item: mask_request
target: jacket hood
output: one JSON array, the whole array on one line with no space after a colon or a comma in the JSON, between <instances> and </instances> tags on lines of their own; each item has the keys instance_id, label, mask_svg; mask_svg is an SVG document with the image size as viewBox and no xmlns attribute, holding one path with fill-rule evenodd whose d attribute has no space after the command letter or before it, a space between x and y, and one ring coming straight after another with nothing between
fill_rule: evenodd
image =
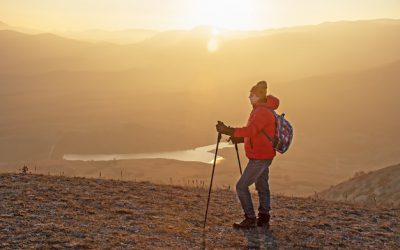
<instances>
[{"instance_id":1,"label":"jacket hood","mask_svg":"<svg viewBox=\"0 0 400 250\"><path fill-rule=\"evenodd\" d=\"M255 104L254 107L255 108L261 106L267 107L272 109L275 110L279 107L279 99L275 97L272 95L268 95L266 99L266 102L260 102Z\"/></svg>"}]
</instances>

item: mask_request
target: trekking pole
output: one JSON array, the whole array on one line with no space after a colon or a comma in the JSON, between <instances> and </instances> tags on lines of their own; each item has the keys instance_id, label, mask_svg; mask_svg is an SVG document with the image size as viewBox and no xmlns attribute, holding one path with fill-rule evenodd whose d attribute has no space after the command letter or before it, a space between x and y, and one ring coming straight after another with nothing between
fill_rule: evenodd
<instances>
[{"instance_id":1,"label":"trekking pole","mask_svg":"<svg viewBox=\"0 0 400 250\"><path fill-rule=\"evenodd\" d=\"M240 159L238 150L238 146L236 142L235 143L235 147L238 161L240 172L241 176L242 175L242 171Z\"/></svg>"},{"instance_id":2,"label":"trekking pole","mask_svg":"<svg viewBox=\"0 0 400 250\"><path fill-rule=\"evenodd\" d=\"M218 133L218 137L217 141L215 154L214 159L212 173L210 184L209 190L207 203L205 215L203 229L205 229L206 225L206 223L208 212L210 198L212 187L213 180L215 168L217 156L219 144L220 141L222 136L221 133Z\"/></svg>"}]
</instances>

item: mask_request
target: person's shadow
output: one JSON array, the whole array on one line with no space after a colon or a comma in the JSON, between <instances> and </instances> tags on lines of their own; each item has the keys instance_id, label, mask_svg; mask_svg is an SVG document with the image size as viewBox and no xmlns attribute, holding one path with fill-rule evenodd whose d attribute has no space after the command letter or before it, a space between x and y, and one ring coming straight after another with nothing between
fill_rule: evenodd
<instances>
[{"instance_id":1,"label":"person's shadow","mask_svg":"<svg viewBox=\"0 0 400 250\"><path fill-rule=\"evenodd\" d=\"M245 230L241 230L247 240L247 248L245 249L279 249L279 248L273 235L271 231L267 228L253 228L255 229Z\"/></svg>"},{"instance_id":2,"label":"person's shadow","mask_svg":"<svg viewBox=\"0 0 400 250\"><path fill-rule=\"evenodd\" d=\"M275 238L272 233L268 228L256 228L247 230L235 230L239 232L237 233L243 234L247 241L246 247L243 249L279 249L279 248L276 242ZM203 234L202 249L207 249L206 244L206 233L203 229Z\"/></svg>"}]
</instances>

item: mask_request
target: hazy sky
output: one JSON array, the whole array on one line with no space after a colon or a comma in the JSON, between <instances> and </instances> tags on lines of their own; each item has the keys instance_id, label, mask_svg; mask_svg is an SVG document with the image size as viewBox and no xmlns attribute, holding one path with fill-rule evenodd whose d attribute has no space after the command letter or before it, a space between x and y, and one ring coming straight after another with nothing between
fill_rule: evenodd
<instances>
[{"instance_id":1,"label":"hazy sky","mask_svg":"<svg viewBox=\"0 0 400 250\"><path fill-rule=\"evenodd\" d=\"M316 24L327 21L387 18L400 18L400 0L270 0L0 0L0 20L11 25L46 30L81 30L98 28L103 29L116 29L139 28L163 30L168 29L189 29L199 25L210 25L232 29L261 29L309 24Z\"/></svg>"}]
</instances>

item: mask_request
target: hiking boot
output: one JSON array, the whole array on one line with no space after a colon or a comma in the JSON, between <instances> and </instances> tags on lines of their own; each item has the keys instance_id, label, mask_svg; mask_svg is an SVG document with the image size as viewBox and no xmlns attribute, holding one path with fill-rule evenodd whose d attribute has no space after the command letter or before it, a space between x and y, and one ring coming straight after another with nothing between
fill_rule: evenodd
<instances>
[{"instance_id":1,"label":"hiking boot","mask_svg":"<svg viewBox=\"0 0 400 250\"><path fill-rule=\"evenodd\" d=\"M269 227L270 215L268 214L260 214L259 212L257 220L257 226L262 227L270 228Z\"/></svg>"},{"instance_id":2,"label":"hiking boot","mask_svg":"<svg viewBox=\"0 0 400 250\"><path fill-rule=\"evenodd\" d=\"M233 228L238 229L248 229L256 227L256 218L251 218L245 217L245 218L242 222L238 223L234 223L233 226Z\"/></svg>"}]
</instances>

